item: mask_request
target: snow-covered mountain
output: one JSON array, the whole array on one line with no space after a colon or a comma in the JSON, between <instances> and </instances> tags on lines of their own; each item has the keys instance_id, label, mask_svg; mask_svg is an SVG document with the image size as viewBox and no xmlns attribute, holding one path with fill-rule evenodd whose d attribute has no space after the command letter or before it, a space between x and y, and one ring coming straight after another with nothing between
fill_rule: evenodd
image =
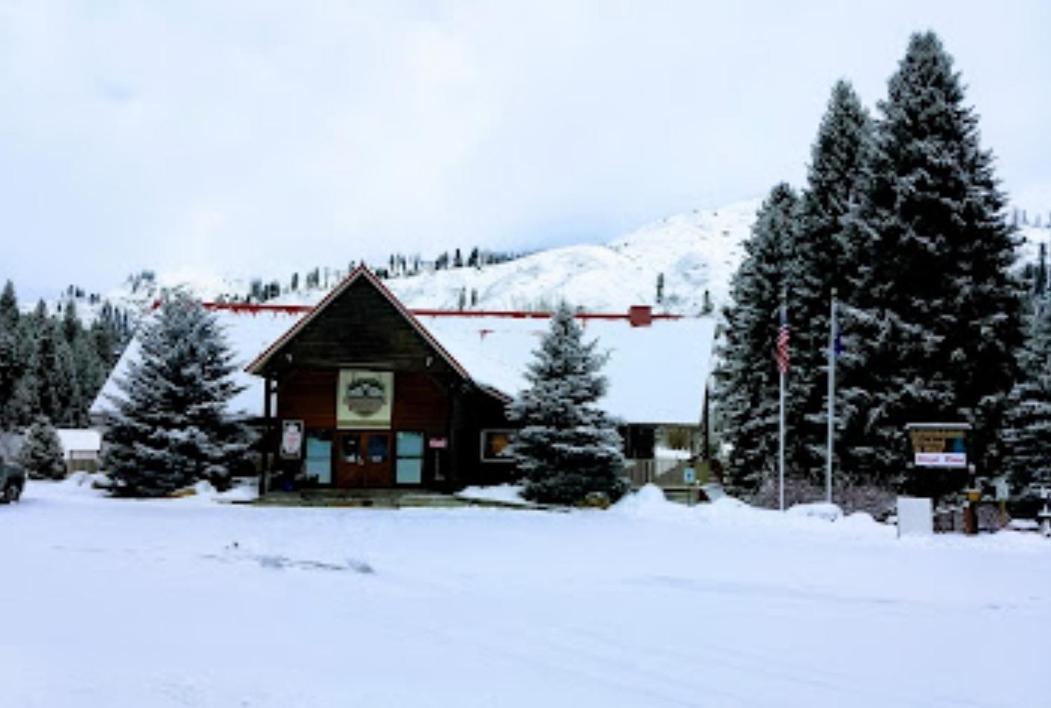
<instances>
[{"instance_id":1,"label":"snow-covered mountain","mask_svg":"<svg viewBox=\"0 0 1051 708\"><path fill-rule=\"evenodd\" d=\"M654 305L658 310L695 315L705 309L706 295L715 309L726 303L731 276L743 257L743 246L761 202L756 199L734 203L718 209L696 210L649 223L606 244L586 244L548 249L499 264L436 270L429 268L417 274L391 277L386 284L411 308L494 310L548 309L562 299L591 311L623 312L631 305ZM184 288L202 300L241 299L251 289L249 277L225 277L187 272L137 273L95 303L78 299L78 312L89 321L103 301L135 313L149 307L165 289ZM345 269L322 269L319 286L309 289L302 287L292 292L283 281L281 295L269 302L293 304L314 304L347 273ZM1051 242L1051 228L1029 225L1018 228L1024 244L1020 248L1020 264L1036 261L1039 243ZM663 298L657 302L657 280L663 276ZM266 273L258 277L267 283Z\"/></svg>"},{"instance_id":2,"label":"snow-covered mountain","mask_svg":"<svg viewBox=\"0 0 1051 708\"><path fill-rule=\"evenodd\" d=\"M715 308L724 303L731 275L742 257L742 249L760 202L752 199L715 210L698 210L662 219L620 237L605 245L578 245L548 249L498 264L437 270L429 268L417 274L391 277L386 284L411 308L457 309L490 310L548 309L562 299L591 311L625 312L630 305L653 305L659 310L681 313L698 313L705 307L706 291ZM82 319L90 320L102 301L135 313L147 308L167 289L184 288L203 301L242 299L249 290L251 279L184 272L158 273L146 272L129 276L120 286L103 295L98 305L78 298L77 307ZM281 295L267 302L285 304L314 304L347 273L345 268L322 269L319 287L306 289L300 277L300 288L292 292L283 280ZM657 280L663 274L663 300L657 303ZM268 283L267 273L258 275L261 280ZM49 304L53 312L58 301Z\"/></svg>"},{"instance_id":3,"label":"snow-covered mountain","mask_svg":"<svg viewBox=\"0 0 1051 708\"><path fill-rule=\"evenodd\" d=\"M464 292L469 309L546 309L562 299L592 311L625 311L631 305L647 304L678 313L699 313L703 307L706 290L716 307L725 300L730 278L742 256L742 247L760 202L745 201L717 210L699 210L670 217L643 227L605 245L579 245L546 250L505 263L485 267L480 270L465 268L438 271L388 280L388 285L409 307L457 308ZM661 273L664 279L662 303L657 303L657 280ZM473 290L478 299L471 308Z\"/></svg>"}]
</instances>

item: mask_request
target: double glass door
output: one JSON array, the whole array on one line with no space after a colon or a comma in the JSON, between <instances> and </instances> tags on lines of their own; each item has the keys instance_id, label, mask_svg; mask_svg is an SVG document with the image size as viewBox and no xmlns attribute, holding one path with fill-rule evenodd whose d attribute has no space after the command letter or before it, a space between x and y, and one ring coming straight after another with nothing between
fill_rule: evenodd
<instances>
[{"instance_id":1,"label":"double glass door","mask_svg":"<svg viewBox=\"0 0 1051 708\"><path fill-rule=\"evenodd\" d=\"M335 485L339 487L383 487L392 485L391 435L389 431L341 431L336 434L335 457Z\"/></svg>"}]
</instances>

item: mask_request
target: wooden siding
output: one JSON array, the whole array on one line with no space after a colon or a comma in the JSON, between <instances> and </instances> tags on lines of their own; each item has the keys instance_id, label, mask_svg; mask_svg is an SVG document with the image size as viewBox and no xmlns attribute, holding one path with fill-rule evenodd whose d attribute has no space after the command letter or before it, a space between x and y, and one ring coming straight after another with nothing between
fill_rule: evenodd
<instances>
[{"instance_id":1,"label":"wooden siding","mask_svg":"<svg viewBox=\"0 0 1051 708\"><path fill-rule=\"evenodd\" d=\"M389 471L369 473L365 485L384 486L394 483L396 432L419 432L425 435L423 486L451 489L469 484L501 482L512 477L513 465L481 462L480 436L482 428L507 428L503 402L463 378L457 370L366 277L353 282L287 342L267 362L265 373L277 382L276 422L285 419L303 419L307 430L333 431L333 478L355 486L363 483L337 459L340 434L337 428L336 406L339 371L347 367L394 372L390 436L391 463ZM288 461L277 464L286 473L294 472L302 462ZM445 438L445 448L435 449L428 444L435 438ZM276 439L269 445L276 451Z\"/></svg>"},{"instance_id":2,"label":"wooden siding","mask_svg":"<svg viewBox=\"0 0 1051 708\"><path fill-rule=\"evenodd\" d=\"M361 277L354 282L299 332L269 363L268 371L279 378L283 372L293 368L329 368L353 367L397 371L430 371L439 375L453 374L452 368L442 357L370 281Z\"/></svg>"}]
</instances>

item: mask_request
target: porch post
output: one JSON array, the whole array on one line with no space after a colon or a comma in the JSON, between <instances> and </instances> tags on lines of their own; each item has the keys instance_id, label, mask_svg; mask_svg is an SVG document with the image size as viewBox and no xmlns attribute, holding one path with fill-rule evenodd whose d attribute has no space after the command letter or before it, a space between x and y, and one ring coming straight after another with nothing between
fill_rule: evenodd
<instances>
[{"instance_id":1,"label":"porch post","mask_svg":"<svg viewBox=\"0 0 1051 708\"><path fill-rule=\"evenodd\" d=\"M259 487L260 498L268 493L272 462L272 447L274 441L272 431L272 405L271 378L267 375L263 380L264 404L263 408L264 414L263 439L263 465L260 472Z\"/></svg>"}]
</instances>

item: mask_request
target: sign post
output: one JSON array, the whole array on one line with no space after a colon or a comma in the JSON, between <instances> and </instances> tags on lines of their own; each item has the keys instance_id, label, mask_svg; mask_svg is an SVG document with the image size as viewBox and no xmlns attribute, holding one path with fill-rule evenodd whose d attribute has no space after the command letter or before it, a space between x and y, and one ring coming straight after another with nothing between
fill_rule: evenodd
<instances>
[{"instance_id":1,"label":"sign post","mask_svg":"<svg viewBox=\"0 0 1051 708\"><path fill-rule=\"evenodd\" d=\"M969 493L963 507L966 528L969 533L977 532L977 490L967 486L973 487L973 465L969 465L967 439L971 424L958 422L932 422L928 423L910 423L906 425L913 455L912 466L916 472L908 484L917 496L930 497L936 502L943 494L957 494L965 490Z\"/></svg>"},{"instance_id":2,"label":"sign post","mask_svg":"<svg viewBox=\"0 0 1051 708\"><path fill-rule=\"evenodd\" d=\"M448 439L444 437L434 437L428 439L428 448L434 451L434 477L436 481L440 481L444 479L440 467L441 451L447 449L448 445Z\"/></svg>"}]
</instances>

